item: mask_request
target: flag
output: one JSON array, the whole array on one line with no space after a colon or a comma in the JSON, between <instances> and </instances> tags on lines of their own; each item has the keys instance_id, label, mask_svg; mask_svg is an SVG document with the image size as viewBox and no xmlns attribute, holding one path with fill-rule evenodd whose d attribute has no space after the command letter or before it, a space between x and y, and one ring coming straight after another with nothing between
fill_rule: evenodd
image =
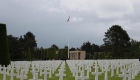
<instances>
[{"instance_id":1,"label":"flag","mask_svg":"<svg viewBox=\"0 0 140 80\"><path fill-rule=\"evenodd\" d=\"M70 16L67 21L68 23L70 19Z\"/></svg>"}]
</instances>

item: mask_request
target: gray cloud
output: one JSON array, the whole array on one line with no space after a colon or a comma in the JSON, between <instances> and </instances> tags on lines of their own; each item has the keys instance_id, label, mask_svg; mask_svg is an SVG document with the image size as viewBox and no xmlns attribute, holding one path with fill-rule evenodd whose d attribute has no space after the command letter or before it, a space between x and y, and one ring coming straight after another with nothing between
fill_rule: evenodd
<instances>
[{"instance_id":1,"label":"gray cloud","mask_svg":"<svg viewBox=\"0 0 140 80\"><path fill-rule=\"evenodd\" d=\"M90 41L91 43L95 43L100 45L104 43L103 42L104 35L107 30L110 27L115 24L121 25L128 33L130 37L136 39L136 40L140 40L139 35L140 27L139 29L140 23L140 18L139 20L140 15L139 4L140 6L140 1L138 0L116 0L118 1L110 0L73 0L21 0L0 0L0 23L6 23L7 25L8 34L11 34L15 36L19 36L24 34L28 31L30 31L34 33L35 34L38 45L38 47L42 46L45 47L49 47L53 44L57 45L61 48L67 45L68 35L70 38L70 47L79 47L81 46L83 42ZM68 16L71 16L69 24L65 21L68 19Z\"/></svg>"}]
</instances>

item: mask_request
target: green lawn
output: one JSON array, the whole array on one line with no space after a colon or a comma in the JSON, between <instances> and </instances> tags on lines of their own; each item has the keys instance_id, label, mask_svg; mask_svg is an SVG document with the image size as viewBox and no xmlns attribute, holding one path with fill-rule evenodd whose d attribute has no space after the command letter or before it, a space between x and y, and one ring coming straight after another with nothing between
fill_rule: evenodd
<instances>
[{"instance_id":1,"label":"green lawn","mask_svg":"<svg viewBox=\"0 0 140 80\"><path fill-rule=\"evenodd\" d=\"M72 75L70 70L67 64L66 65L66 72L65 70L66 75L63 80L75 80L75 79ZM111 72L108 72L108 80L121 80L123 79L119 77L115 74L115 77L111 77ZM57 74L58 74L58 68L52 76L52 78L48 78L48 80L59 80L59 78L54 75ZM28 76L28 79L24 79L27 80L32 79L32 74L29 72L27 76ZM99 75L99 80L104 80L104 74L100 74L102 75ZM89 80L94 80L94 74L93 76L90 72L89 77L90 75ZM140 80L140 73L139 73L134 80ZM3 80L3 76L4 75L0 74L0 80ZM38 77L40 78L38 79L44 79L43 75ZM10 78L8 75L6 80L10 80ZM14 80L21 80L19 79L18 79L15 77L14 76ZM86 75L86 70L85 73ZM93 69L92 71L94 71ZM113 72L115 73L117 72ZM100 70L99 69L99 71L100 71Z\"/></svg>"}]
</instances>

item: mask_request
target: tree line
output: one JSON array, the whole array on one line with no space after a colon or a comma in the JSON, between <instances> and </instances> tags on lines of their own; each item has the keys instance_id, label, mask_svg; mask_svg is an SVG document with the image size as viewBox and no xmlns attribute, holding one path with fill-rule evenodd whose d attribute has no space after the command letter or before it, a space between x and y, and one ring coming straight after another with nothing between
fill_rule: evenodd
<instances>
[{"instance_id":1,"label":"tree line","mask_svg":"<svg viewBox=\"0 0 140 80\"><path fill-rule=\"evenodd\" d=\"M70 51L77 50L82 50L86 51L86 59L125 59L123 58L128 59L138 58L140 55L140 42L130 38L126 31L119 25L113 25L106 31L103 39L104 43L105 44L99 45L94 43L88 42L90 41L85 42L79 47L75 48L73 47L69 49ZM60 57L61 52L63 54L64 52L67 53L65 50L59 49L59 47L55 44L51 44L53 45L46 49L42 47L37 47L37 43L35 39L35 35L31 32L30 31L25 34L19 37L16 37L10 34L11 35L7 35L8 43L10 58L12 60L39 60L54 59L58 59L62 58L62 54ZM58 50L59 55L50 55L52 54L54 53L53 50L56 51L55 54ZM64 46L64 49L68 49L68 47L66 46ZM52 57L48 57L49 55Z\"/></svg>"}]
</instances>

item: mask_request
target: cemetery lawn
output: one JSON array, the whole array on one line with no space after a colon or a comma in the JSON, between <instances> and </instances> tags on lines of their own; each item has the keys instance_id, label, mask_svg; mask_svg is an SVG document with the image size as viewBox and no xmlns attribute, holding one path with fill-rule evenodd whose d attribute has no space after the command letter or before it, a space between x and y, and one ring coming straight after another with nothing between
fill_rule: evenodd
<instances>
[{"instance_id":1,"label":"cemetery lawn","mask_svg":"<svg viewBox=\"0 0 140 80\"><path fill-rule=\"evenodd\" d=\"M75 80L75 77L73 77L71 72L66 62L66 66L65 64L66 68L64 69L67 71L63 72L67 75L65 76L64 76L63 80ZM115 74L116 72L115 70L114 72L115 76L113 77L111 77L111 73L109 70L108 75L108 80L124 80L120 77L117 77L119 76ZM58 71L59 67L52 76L52 78L47 77L49 78L46 80L59 80L59 77L58 77L54 75L60 73ZM87 80L95 80L94 74L93 76L90 71L89 75L89 79ZM28 77L29 78L24 80L27 80L32 79L33 76L32 75L30 71L27 75ZM104 80L104 72L103 74L99 75L98 80ZM140 72L135 78L134 80L140 80ZM40 73L38 73L38 78L43 80L44 78L44 76L42 76L44 75L40 76ZM4 75L0 74L0 80L3 80L3 76ZM10 80L10 76L8 76L7 75L6 80ZM19 80L21 79L17 79L15 76L13 80ZM85 74L86 76L86 72L85 70ZM92 73L94 70L93 68ZM99 71L100 73L100 70ZM16 72L15 71L15 73L16 73ZM121 73L120 72L120 74L121 74Z\"/></svg>"}]
</instances>

